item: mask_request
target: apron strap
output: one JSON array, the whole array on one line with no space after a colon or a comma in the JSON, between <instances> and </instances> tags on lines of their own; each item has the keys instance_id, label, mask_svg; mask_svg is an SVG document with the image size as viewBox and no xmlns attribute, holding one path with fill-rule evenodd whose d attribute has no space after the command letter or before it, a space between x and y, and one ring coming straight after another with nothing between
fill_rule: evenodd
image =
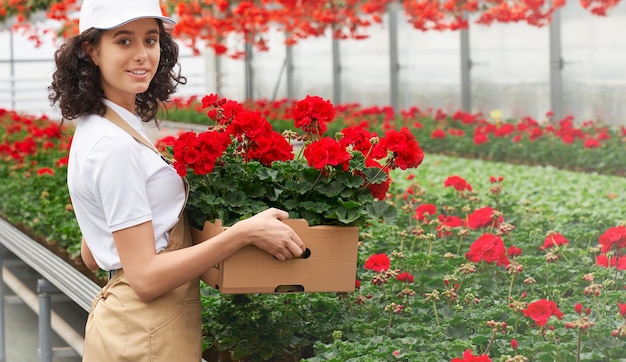
<instances>
[{"instance_id":1,"label":"apron strap","mask_svg":"<svg viewBox=\"0 0 626 362\"><path fill-rule=\"evenodd\" d=\"M179 221L170 231L170 235L166 251L169 251L191 246L192 242L189 224L187 220L187 216L184 211L186 206L183 207L179 214ZM112 108L106 106L106 111L104 117L130 135L136 140L152 150L160 156L163 160L169 164L171 164L172 160L165 157L160 153L156 147L119 116ZM185 205L187 202L189 194L189 184L186 177L182 177L185 187Z\"/></svg>"}]
</instances>

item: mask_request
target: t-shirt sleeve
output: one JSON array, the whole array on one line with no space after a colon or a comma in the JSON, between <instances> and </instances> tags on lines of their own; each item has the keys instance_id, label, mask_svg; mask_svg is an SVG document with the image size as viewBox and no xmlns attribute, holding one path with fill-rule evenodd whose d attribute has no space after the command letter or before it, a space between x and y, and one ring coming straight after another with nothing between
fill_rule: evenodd
<instances>
[{"instance_id":1,"label":"t-shirt sleeve","mask_svg":"<svg viewBox=\"0 0 626 362\"><path fill-rule=\"evenodd\" d=\"M143 223L152 219L152 215L146 188L146 175L140 159L142 153L137 142L131 138L118 138L105 135L94 145L89 155L89 162L91 166L91 181L96 199L101 206L105 216L108 227L113 232Z\"/></svg>"}]
</instances>

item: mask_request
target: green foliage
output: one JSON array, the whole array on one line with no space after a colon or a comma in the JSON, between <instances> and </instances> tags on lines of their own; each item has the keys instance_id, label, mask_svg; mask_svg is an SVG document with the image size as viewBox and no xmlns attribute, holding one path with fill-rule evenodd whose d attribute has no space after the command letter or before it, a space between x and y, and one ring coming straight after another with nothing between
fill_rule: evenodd
<instances>
[{"instance_id":1,"label":"green foliage","mask_svg":"<svg viewBox=\"0 0 626 362\"><path fill-rule=\"evenodd\" d=\"M321 171L310 167L301 159L273 163L271 167L266 167L257 161L248 160L227 151L211 173L204 175L188 174L190 185L190 193L186 210L193 226L201 229L207 219L211 220L220 219L226 227L268 208L273 207L288 210L291 218L302 218L307 220L310 225L342 225L363 226L372 219L380 219L393 223L397 215L396 209L386 202L375 200L366 188L364 178L352 173L333 168L330 175L323 175ZM359 164L364 164L363 154L356 152L353 157L353 170L367 171L371 169L359 169ZM370 178L378 183L386 180L386 174L379 171L380 175Z\"/></svg>"},{"instance_id":2,"label":"green foliage","mask_svg":"<svg viewBox=\"0 0 626 362\"><path fill-rule=\"evenodd\" d=\"M399 211L396 224L374 221L362 226L357 275L362 287L350 295L318 294L259 295L228 296L205 288L203 299L204 313L203 320L205 345L221 350L230 350L244 360L276 360L292 354L313 361L449 361L470 348L475 354L486 353L492 360L504 362L518 354L532 361L618 361L623 358L626 341L611 334L625 325L617 303L626 303L624 271L597 265L598 238L608 227L625 224L626 179L621 177L559 170L554 166L529 166L436 155L431 152L411 178L410 172L392 171L392 201ZM58 242L75 253L80 249L80 234L72 213L65 183L65 166L56 163L66 155L65 139L50 138L55 147L44 148L44 138L35 140L37 152L19 161L5 148L23 140L35 129L26 127L16 132L13 116L1 116L0 209L3 217L30 230L36 237ZM490 206L502 213L505 222L515 227L505 232L498 228L477 229L452 229L451 235L439 235L439 222L420 222L413 217L417 206L429 203L436 205L438 214L464 215L480 207ZM499 233L507 248L513 245L522 249L521 255L510 259L523 267L517 274L487 262L468 263L465 255L474 241L484 232ZM223 194L203 194L252 213L256 206L245 198L256 193L268 193L282 202L302 185L295 182L292 191L260 189L252 182L244 191L234 188ZM541 299L553 300L564 315L562 319L551 317L545 327L538 326L520 311L529 303ZM536 143L534 149L539 154L581 164L591 161L597 149L569 146L555 153L546 152L544 144ZM384 275L364 267L369 256L383 252L391 257L391 273L383 283L373 283ZM523 155L530 151L503 141L494 145L493 157ZM539 250L549 231L558 231L568 239L568 244L552 250ZM566 326L582 317L573 309L577 302L590 309L588 320L594 324L584 331ZM623 152L620 147L607 146L603 151L605 170L615 167ZM459 192L443 184L449 175L461 176L474 187L472 191ZM228 177L243 177L246 168L223 170L224 184L230 184ZM281 179L280 171L255 172L260 179ZM320 213L315 197L302 206L313 214ZM400 272L411 273L414 282L395 280ZM496 190L489 176L502 176L501 189ZM489 321L506 324L505 329L493 331ZM370 212L385 214L387 210L376 203ZM52 168L53 174L38 174L41 168ZM317 175L303 175L304 182L311 182ZM329 185L323 192L333 195L333 186ZM517 351L510 346L513 339L518 343ZM549 252L557 257L548 261ZM475 147L466 142L467 151Z\"/></svg>"}]
</instances>

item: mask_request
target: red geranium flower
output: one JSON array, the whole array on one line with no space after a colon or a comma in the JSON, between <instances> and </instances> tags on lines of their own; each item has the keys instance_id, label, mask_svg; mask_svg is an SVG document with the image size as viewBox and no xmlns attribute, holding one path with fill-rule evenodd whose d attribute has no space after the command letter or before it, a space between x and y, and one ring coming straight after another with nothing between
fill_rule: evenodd
<instances>
[{"instance_id":1,"label":"red geranium flower","mask_svg":"<svg viewBox=\"0 0 626 362\"><path fill-rule=\"evenodd\" d=\"M542 299L528 304L527 308L522 311L525 316L530 318L539 326L544 326L552 315L562 320L563 314L556 305L553 301Z\"/></svg>"},{"instance_id":2,"label":"red geranium flower","mask_svg":"<svg viewBox=\"0 0 626 362\"><path fill-rule=\"evenodd\" d=\"M378 272L390 269L390 260L388 256L383 253L378 254L374 254L369 257L365 263L365 269L372 270Z\"/></svg>"},{"instance_id":3,"label":"red geranium flower","mask_svg":"<svg viewBox=\"0 0 626 362\"><path fill-rule=\"evenodd\" d=\"M481 131L480 128L476 128L474 132L474 138L473 140L475 145L477 146L488 142L489 140L488 136Z\"/></svg>"},{"instance_id":4,"label":"red geranium flower","mask_svg":"<svg viewBox=\"0 0 626 362\"><path fill-rule=\"evenodd\" d=\"M378 134L370 132L367 128L367 123L363 122L357 126L349 127L346 128L341 131L342 136L339 142L344 146L348 146L350 145L356 150L360 152L364 155L366 155L371 151L372 145L372 138L376 138Z\"/></svg>"},{"instance_id":5,"label":"red geranium flower","mask_svg":"<svg viewBox=\"0 0 626 362\"><path fill-rule=\"evenodd\" d=\"M607 229L599 238L599 242L602 246L601 252L605 253L611 250L617 250L626 247L626 226L620 226Z\"/></svg>"},{"instance_id":6,"label":"red geranium flower","mask_svg":"<svg viewBox=\"0 0 626 362\"><path fill-rule=\"evenodd\" d=\"M405 126L399 131L391 130L386 132L384 137L379 141L374 150L374 157L380 154L387 155L387 152L392 152L392 156L390 166L393 169L397 167L403 170L411 168L418 167L422 162L424 157L424 153L413 135Z\"/></svg>"},{"instance_id":7,"label":"red geranium flower","mask_svg":"<svg viewBox=\"0 0 626 362\"><path fill-rule=\"evenodd\" d=\"M459 217L451 215L444 216L440 214L438 218L440 224L437 226L438 236L444 236L453 234L447 229L455 228L463 226L463 220Z\"/></svg>"},{"instance_id":8,"label":"red geranium flower","mask_svg":"<svg viewBox=\"0 0 626 362\"><path fill-rule=\"evenodd\" d=\"M327 128L326 123L332 121L335 116L335 110L333 106L329 101L317 96L306 96L306 98L298 102L295 106L292 112L296 127L300 128L306 132L320 136L326 132Z\"/></svg>"},{"instance_id":9,"label":"red geranium flower","mask_svg":"<svg viewBox=\"0 0 626 362\"><path fill-rule=\"evenodd\" d=\"M467 227L473 229L477 229L483 227L497 227L503 220L503 216L497 217L495 210L488 206L476 210L469 215L467 219Z\"/></svg>"},{"instance_id":10,"label":"red geranium flower","mask_svg":"<svg viewBox=\"0 0 626 362\"><path fill-rule=\"evenodd\" d=\"M67 156L62 157L56 162L56 166L59 167L67 166L68 164L69 159L69 155L65 155Z\"/></svg>"},{"instance_id":11,"label":"red geranium flower","mask_svg":"<svg viewBox=\"0 0 626 362\"><path fill-rule=\"evenodd\" d=\"M47 175L54 175L54 170L53 170L49 168L45 167L43 168L39 168L41 169L37 170L37 174L40 176Z\"/></svg>"},{"instance_id":12,"label":"red geranium flower","mask_svg":"<svg viewBox=\"0 0 626 362\"><path fill-rule=\"evenodd\" d=\"M592 138L589 138L584 141L584 148L599 148L600 146L600 141L596 139Z\"/></svg>"},{"instance_id":13,"label":"red geranium flower","mask_svg":"<svg viewBox=\"0 0 626 362\"><path fill-rule=\"evenodd\" d=\"M169 146L173 146L176 140L176 137L172 136L167 136L160 139L156 142L155 146L158 150L162 152L166 150Z\"/></svg>"},{"instance_id":14,"label":"red geranium flower","mask_svg":"<svg viewBox=\"0 0 626 362\"><path fill-rule=\"evenodd\" d=\"M459 176L455 175L451 176L449 176L444 182L444 187L454 187L454 189L460 192L465 191L472 191L472 186L463 178Z\"/></svg>"},{"instance_id":15,"label":"red geranium flower","mask_svg":"<svg viewBox=\"0 0 626 362\"><path fill-rule=\"evenodd\" d=\"M440 129L437 129L432 132L431 137L433 139L442 139L446 137L446 134L444 130Z\"/></svg>"},{"instance_id":16,"label":"red geranium flower","mask_svg":"<svg viewBox=\"0 0 626 362\"><path fill-rule=\"evenodd\" d=\"M396 280L403 282L409 283L413 283L414 281L414 276L411 274L407 272L402 272L404 273L401 273L396 276Z\"/></svg>"},{"instance_id":17,"label":"red geranium flower","mask_svg":"<svg viewBox=\"0 0 626 362\"><path fill-rule=\"evenodd\" d=\"M473 354L471 349L467 349L463 354L463 358L454 358L450 361L453 362L491 362L492 360L486 355L475 355Z\"/></svg>"},{"instance_id":18,"label":"red geranium flower","mask_svg":"<svg viewBox=\"0 0 626 362\"><path fill-rule=\"evenodd\" d=\"M510 264L510 261L507 256L504 243L500 237L487 233L481 236L470 246L470 250L465 255L467 259L473 262L477 262L484 261L488 263L495 263L499 266L505 266Z\"/></svg>"},{"instance_id":19,"label":"red geranium flower","mask_svg":"<svg viewBox=\"0 0 626 362\"><path fill-rule=\"evenodd\" d=\"M272 131L272 126L259 112L245 111L240 111L228 126L226 133L228 133L242 140L253 140L258 137Z\"/></svg>"},{"instance_id":20,"label":"red geranium flower","mask_svg":"<svg viewBox=\"0 0 626 362\"><path fill-rule=\"evenodd\" d=\"M317 141L312 143L305 148L304 153L304 157L306 158L309 165L317 169L321 170L328 166L337 166L342 165L347 166L347 162L350 160L351 156L343 146L333 138L325 137Z\"/></svg>"},{"instance_id":21,"label":"red geranium flower","mask_svg":"<svg viewBox=\"0 0 626 362\"><path fill-rule=\"evenodd\" d=\"M230 136L225 133L214 131L209 131L198 134L191 132L186 132L179 136L174 145L174 157L175 159L174 166L180 176L185 176L187 172L187 168L191 168L195 174L202 175L210 173L213 169L218 158L224 153L231 141Z\"/></svg>"},{"instance_id":22,"label":"red geranium flower","mask_svg":"<svg viewBox=\"0 0 626 362\"><path fill-rule=\"evenodd\" d=\"M513 257L521 255L522 251L522 249L514 246L512 244L507 250L507 254L511 257Z\"/></svg>"},{"instance_id":23,"label":"red geranium flower","mask_svg":"<svg viewBox=\"0 0 626 362\"><path fill-rule=\"evenodd\" d=\"M626 256L618 256L620 257L613 256L609 258L606 254L602 253L596 257L596 265L601 266L607 268L614 267L618 270L626 270Z\"/></svg>"},{"instance_id":24,"label":"red geranium flower","mask_svg":"<svg viewBox=\"0 0 626 362\"><path fill-rule=\"evenodd\" d=\"M550 248L556 245L566 245L568 244L568 240L561 234L553 231L545 238L543 245L539 247L539 250L544 250L548 248Z\"/></svg>"},{"instance_id":25,"label":"red geranium flower","mask_svg":"<svg viewBox=\"0 0 626 362\"><path fill-rule=\"evenodd\" d=\"M248 159L253 159L257 160L264 165L269 166L276 161L286 161L294 159L293 147L282 135L274 131L270 131L257 137L248 143L247 154Z\"/></svg>"},{"instance_id":26,"label":"red geranium flower","mask_svg":"<svg viewBox=\"0 0 626 362\"><path fill-rule=\"evenodd\" d=\"M419 221L423 221L425 220L427 216L432 216L436 214L437 213L436 206L433 204L422 204L417 207L415 213L413 217Z\"/></svg>"}]
</instances>

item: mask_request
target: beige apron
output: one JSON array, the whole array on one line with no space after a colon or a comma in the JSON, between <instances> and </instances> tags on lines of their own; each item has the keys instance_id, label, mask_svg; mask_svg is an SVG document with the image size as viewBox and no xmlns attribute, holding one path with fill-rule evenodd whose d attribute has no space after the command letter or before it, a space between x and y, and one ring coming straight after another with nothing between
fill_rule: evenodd
<instances>
[{"instance_id":1,"label":"beige apron","mask_svg":"<svg viewBox=\"0 0 626 362\"><path fill-rule=\"evenodd\" d=\"M202 348L200 286L198 278L149 302L142 302L131 287L123 271L119 269L96 296L92 304L86 325L83 362L116 362L120 361L137 362L147 361L178 362L197 362L201 360ZM185 213L181 212L178 224L171 230L168 246L165 252L178 249L192 245L189 226ZM118 115L107 112L106 118L119 125ZM145 143L141 138L140 142Z\"/></svg>"},{"instance_id":2,"label":"beige apron","mask_svg":"<svg viewBox=\"0 0 626 362\"><path fill-rule=\"evenodd\" d=\"M120 361L139 362L143 361L184 362L197 362L201 360L202 349L200 286L199 278L147 303L140 300L130 286L123 271L119 270L95 297L88 318L85 331L84 362L115 362ZM170 244L166 252L191 245L188 224L184 215L171 233ZM184 235L182 244L176 234L181 234L180 229Z\"/></svg>"}]
</instances>

